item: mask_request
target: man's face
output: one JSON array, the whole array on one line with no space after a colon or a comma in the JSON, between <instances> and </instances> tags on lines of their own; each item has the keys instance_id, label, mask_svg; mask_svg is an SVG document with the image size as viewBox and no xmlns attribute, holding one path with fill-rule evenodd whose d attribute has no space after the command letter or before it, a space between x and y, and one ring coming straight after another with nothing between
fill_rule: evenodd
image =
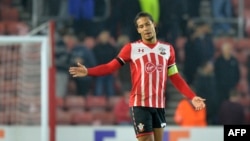
<instances>
[{"instance_id":1,"label":"man's face","mask_svg":"<svg viewBox=\"0 0 250 141\"><path fill-rule=\"evenodd\" d=\"M137 30L143 40L150 41L155 38L156 33L155 30L155 26L151 20L147 17L142 17L138 19L137 22Z\"/></svg>"}]
</instances>

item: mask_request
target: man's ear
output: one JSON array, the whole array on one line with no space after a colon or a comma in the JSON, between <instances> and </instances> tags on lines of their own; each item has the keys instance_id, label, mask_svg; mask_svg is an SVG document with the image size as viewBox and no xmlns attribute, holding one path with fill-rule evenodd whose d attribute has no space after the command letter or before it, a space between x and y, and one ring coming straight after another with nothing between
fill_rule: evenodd
<instances>
[{"instance_id":1,"label":"man's ear","mask_svg":"<svg viewBox=\"0 0 250 141\"><path fill-rule=\"evenodd\" d=\"M137 31L140 35L140 32L138 28L136 28Z\"/></svg>"},{"instance_id":2,"label":"man's ear","mask_svg":"<svg viewBox=\"0 0 250 141\"><path fill-rule=\"evenodd\" d=\"M153 24L154 24L154 28L156 33L158 32L158 25L155 21Z\"/></svg>"},{"instance_id":3,"label":"man's ear","mask_svg":"<svg viewBox=\"0 0 250 141\"><path fill-rule=\"evenodd\" d=\"M155 22L153 22L155 28L157 28L158 24Z\"/></svg>"}]
</instances>

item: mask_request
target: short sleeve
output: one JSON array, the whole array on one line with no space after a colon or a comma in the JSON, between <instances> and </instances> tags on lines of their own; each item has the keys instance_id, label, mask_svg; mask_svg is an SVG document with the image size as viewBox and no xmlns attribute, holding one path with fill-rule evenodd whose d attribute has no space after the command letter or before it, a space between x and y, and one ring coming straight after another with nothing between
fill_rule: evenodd
<instances>
[{"instance_id":1,"label":"short sleeve","mask_svg":"<svg viewBox=\"0 0 250 141\"><path fill-rule=\"evenodd\" d=\"M124 48L123 46L120 52L119 51L118 57L124 61L127 62L131 61L131 44L129 43L125 45L124 44Z\"/></svg>"},{"instance_id":2,"label":"short sleeve","mask_svg":"<svg viewBox=\"0 0 250 141\"><path fill-rule=\"evenodd\" d=\"M175 56L175 51L172 45L170 47L170 57L168 63L168 67L169 67L175 64L175 59L176 61Z\"/></svg>"}]
</instances>

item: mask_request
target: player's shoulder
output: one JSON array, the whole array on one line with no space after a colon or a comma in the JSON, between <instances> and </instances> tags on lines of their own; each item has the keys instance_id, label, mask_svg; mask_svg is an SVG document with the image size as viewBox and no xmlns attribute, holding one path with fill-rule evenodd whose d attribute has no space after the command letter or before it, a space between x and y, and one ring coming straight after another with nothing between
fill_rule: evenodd
<instances>
[{"instance_id":1,"label":"player's shoulder","mask_svg":"<svg viewBox=\"0 0 250 141\"><path fill-rule=\"evenodd\" d=\"M159 43L160 44L172 47L174 46L170 43L166 41L162 41L160 40L158 41Z\"/></svg>"},{"instance_id":2,"label":"player's shoulder","mask_svg":"<svg viewBox=\"0 0 250 141\"><path fill-rule=\"evenodd\" d=\"M130 50L132 45L132 42L129 42L125 44L119 49L122 50Z\"/></svg>"},{"instance_id":3,"label":"player's shoulder","mask_svg":"<svg viewBox=\"0 0 250 141\"><path fill-rule=\"evenodd\" d=\"M132 42L129 42L125 44L121 47L124 48L131 47Z\"/></svg>"},{"instance_id":4,"label":"player's shoulder","mask_svg":"<svg viewBox=\"0 0 250 141\"><path fill-rule=\"evenodd\" d=\"M174 48L172 44L168 42L164 41L158 41L158 43L159 43L161 47L168 48L171 50L174 50Z\"/></svg>"},{"instance_id":5,"label":"player's shoulder","mask_svg":"<svg viewBox=\"0 0 250 141\"><path fill-rule=\"evenodd\" d=\"M138 40L130 42L130 46L131 45L141 44L143 42L141 40Z\"/></svg>"},{"instance_id":6,"label":"player's shoulder","mask_svg":"<svg viewBox=\"0 0 250 141\"><path fill-rule=\"evenodd\" d=\"M136 40L138 41L132 41L124 45L124 47L129 48L138 47L142 45L142 41L140 40Z\"/></svg>"}]
</instances>

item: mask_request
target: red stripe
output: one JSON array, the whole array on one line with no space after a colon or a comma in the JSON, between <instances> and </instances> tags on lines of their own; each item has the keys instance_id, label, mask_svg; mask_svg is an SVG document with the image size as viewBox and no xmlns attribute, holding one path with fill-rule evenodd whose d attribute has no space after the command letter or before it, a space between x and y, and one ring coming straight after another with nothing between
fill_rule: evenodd
<instances>
[{"instance_id":1,"label":"red stripe","mask_svg":"<svg viewBox=\"0 0 250 141\"><path fill-rule=\"evenodd\" d=\"M137 83L135 83L136 89L135 93L137 96L136 106L137 105L141 105L142 104L141 101L141 92L142 94L141 89L141 78L140 80L141 76L140 78L141 73L136 73L134 74L138 74L134 76L135 80L133 80ZM140 72L141 70L141 68L142 64L141 64L139 59L137 60L136 60L135 64L137 64L137 70L134 71Z\"/></svg>"},{"instance_id":2,"label":"red stripe","mask_svg":"<svg viewBox=\"0 0 250 141\"><path fill-rule=\"evenodd\" d=\"M155 107L156 105L156 96L160 93L156 92L156 86L157 82L156 84L157 79L157 75L156 74L160 72L157 70L157 68L156 69L152 74L152 88L151 92L152 90L152 95L151 99L148 100L151 100L152 106ZM151 53L150 55L151 59L152 62L156 62L156 57L155 59L156 55L156 54ZM158 64L155 64L156 66L156 68Z\"/></svg>"},{"instance_id":3,"label":"red stripe","mask_svg":"<svg viewBox=\"0 0 250 141\"><path fill-rule=\"evenodd\" d=\"M153 134L153 132L149 132L147 133L141 133L136 135L137 138L148 135Z\"/></svg>"},{"instance_id":4,"label":"red stripe","mask_svg":"<svg viewBox=\"0 0 250 141\"><path fill-rule=\"evenodd\" d=\"M55 59L53 55L54 55L55 49L55 38L54 34L55 28L55 20L54 22L53 20L49 22L49 33L50 37L51 54L49 55L52 55L50 62L51 60L51 62L49 70L49 126L50 130L49 135L49 141L55 141L56 139L56 107L55 102L54 102L56 98L55 81L55 75L56 71L55 64Z\"/></svg>"},{"instance_id":5,"label":"red stripe","mask_svg":"<svg viewBox=\"0 0 250 141\"><path fill-rule=\"evenodd\" d=\"M136 79L138 79L136 76L137 73L133 73L136 71L137 71L134 63L131 63L131 66L130 66L132 74L131 72L131 80L133 85L132 86L130 100L130 104L128 105L132 106L136 106L134 105L134 101L137 99L135 99L135 95L137 94L137 89L136 91L137 88Z\"/></svg>"},{"instance_id":6,"label":"red stripe","mask_svg":"<svg viewBox=\"0 0 250 141\"><path fill-rule=\"evenodd\" d=\"M165 95L164 94L166 93L161 91L165 88L166 83L165 82L162 88L162 82L165 81L166 81L164 77L163 79L164 73L166 78L167 73L166 75L166 71L168 70L164 69L165 67L166 69L167 64L164 64L164 59L166 59L161 56L158 56L159 62L159 64L162 64L163 69L161 73L160 71L159 75L161 80L159 80L160 84L159 82L158 97L158 106L160 107L165 106L165 101L162 100Z\"/></svg>"},{"instance_id":7,"label":"red stripe","mask_svg":"<svg viewBox=\"0 0 250 141\"><path fill-rule=\"evenodd\" d=\"M143 73L144 73L144 85L145 89L144 87L145 94L144 92L144 98L147 99L143 101L145 101L145 106L149 106L149 94L150 88L148 84L150 83L149 80L149 73L145 71L146 68L144 68ZM146 67L146 63L150 62L147 55L146 55L144 56L143 57L143 63L144 67L145 67Z\"/></svg>"}]
</instances>

